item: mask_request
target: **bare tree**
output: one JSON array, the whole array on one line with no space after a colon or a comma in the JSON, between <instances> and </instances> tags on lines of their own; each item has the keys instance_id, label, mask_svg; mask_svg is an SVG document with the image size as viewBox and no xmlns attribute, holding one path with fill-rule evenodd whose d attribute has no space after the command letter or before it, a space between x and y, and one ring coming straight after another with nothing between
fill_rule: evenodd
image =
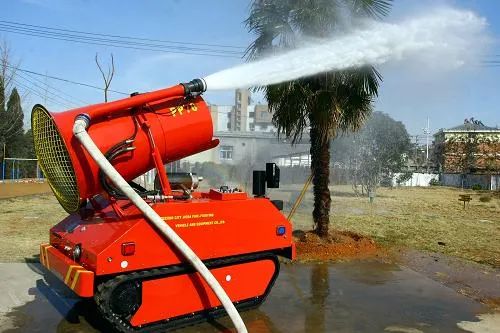
<instances>
[{"instance_id":1,"label":"bare tree","mask_svg":"<svg viewBox=\"0 0 500 333\"><path fill-rule=\"evenodd\" d=\"M4 39L0 43L0 147L2 147L2 158L5 158L5 144L13 144L24 133L23 126L23 120L24 116L21 105L21 99L17 90L13 86L18 64L13 64L11 57L12 53L9 45Z\"/></svg>"},{"instance_id":2,"label":"bare tree","mask_svg":"<svg viewBox=\"0 0 500 333\"><path fill-rule=\"evenodd\" d=\"M99 70L100 71L104 81L104 99L106 103L108 100L108 90L112 81L114 74L115 70L114 63L114 58L112 52L111 55L111 66L108 65L107 72L106 74L99 63L98 59L98 55L96 52L95 61L97 66Z\"/></svg>"},{"instance_id":3,"label":"bare tree","mask_svg":"<svg viewBox=\"0 0 500 333\"><path fill-rule=\"evenodd\" d=\"M19 64L12 63L11 56L11 50L10 46L6 40L2 40L0 43L0 78L4 91L4 96L9 96L12 89L13 83ZM0 103L4 103L6 102L3 98Z\"/></svg>"}]
</instances>

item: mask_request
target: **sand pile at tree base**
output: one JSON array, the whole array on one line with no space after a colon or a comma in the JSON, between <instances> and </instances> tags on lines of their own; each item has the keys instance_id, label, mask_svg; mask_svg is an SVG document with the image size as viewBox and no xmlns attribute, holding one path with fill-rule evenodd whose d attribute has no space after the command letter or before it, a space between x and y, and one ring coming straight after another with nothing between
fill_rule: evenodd
<instances>
[{"instance_id":1,"label":"sand pile at tree base","mask_svg":"<svg viewBox=\"0 0 500 333\"><path fill-rule=\"evenodd\" d=\"M306 261L313 260L330 260L359 259L373 257L382 255L384 251L370 238L346 231L331 231L327 238L322 238L312 231L305 232L298 231L294 232L297 254L297 259Z\"/></svg>"}]
</instances>

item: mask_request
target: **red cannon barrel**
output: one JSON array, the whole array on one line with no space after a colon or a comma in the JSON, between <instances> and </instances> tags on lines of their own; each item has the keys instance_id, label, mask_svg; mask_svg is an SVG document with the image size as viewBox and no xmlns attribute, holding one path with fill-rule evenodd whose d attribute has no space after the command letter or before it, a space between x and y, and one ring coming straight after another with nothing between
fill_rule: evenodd
<instances>
[{"instance_id":1,"label":"red cannon barrel","mask_svg":"<svg viewBox=\"0 0 500 333\"><path fill-rule=\"evenodd\" d=\"M218 140L214 140L212 120L207 105L201 97L191 94L202 92L204 88L193 86L194 80L187 84L182 84L166 89L138 95L112 102L93 105L58 113L50 112L40 105L34 107L32 113L32 128L36 153L41 167L55 195L65 210L69 212L76 212L86 200L103 191L98 175L99 168L73 135L72 130L76 116L86 113L91 119L88 133L102 152L106 153L117 144L133 137L133 149L120 155L111 162L126 180L131 180L154 167L153 149L148 132L158 149L165 164L214 147L218 144Z\"/></svg>"}]
</instances>

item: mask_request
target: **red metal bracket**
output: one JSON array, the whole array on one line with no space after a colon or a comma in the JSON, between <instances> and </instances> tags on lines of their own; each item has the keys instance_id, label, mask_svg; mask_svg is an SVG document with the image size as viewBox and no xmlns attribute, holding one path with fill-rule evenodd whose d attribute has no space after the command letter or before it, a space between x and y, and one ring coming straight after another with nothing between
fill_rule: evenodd
<instances>
[{"instance_id":1,"label":"red metal bracket","mask_svg":"<svg viewBox=\"0 0 500 333\"><path fill-rule=\"evenodd\" d=\"M160 152L154 141L154 139L150 129L151 126L142 114L140 117L137 117L141 127L147 133L148 137L151 147L153 160L159 177L160 183L162 189L162 193L167 196L172 196L172 192L168 178L161 156Z\"/></svg>"}]
</instances>

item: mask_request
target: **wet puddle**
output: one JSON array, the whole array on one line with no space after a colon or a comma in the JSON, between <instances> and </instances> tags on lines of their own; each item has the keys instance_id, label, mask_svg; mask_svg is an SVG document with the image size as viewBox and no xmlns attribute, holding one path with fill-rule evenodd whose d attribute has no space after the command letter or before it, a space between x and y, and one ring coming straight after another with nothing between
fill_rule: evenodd
<instances>
[{"instance_id":1,"label":"wet puddle","mask_svg":"<svg viewBox=\"0 0 500 333\"><path fill-rule=\"evenodd\" d=\"M466 332L458 327L457 323L465 321L477 321L476 315L487 310L484 306L449 289L411 270L391 264L374 261L362 261L349 263L327 264L304 264L282 265L280 276L266 302L257 310L252 310L241 314L250 332L407 332L411 333L428 332ZM108 332L109 328L98 317L93 310L91 303L79 301L66 292L63 286L53 286L57 282L49 280L50 286L40 277L31 291L35 296L34 300L12 310L6 317L13 327L2 332L54 332L65 333ZM175 331L190 333L230 332L231 324L227 317L214 322L190 327Z\"/></svg>"}]
</instances>

